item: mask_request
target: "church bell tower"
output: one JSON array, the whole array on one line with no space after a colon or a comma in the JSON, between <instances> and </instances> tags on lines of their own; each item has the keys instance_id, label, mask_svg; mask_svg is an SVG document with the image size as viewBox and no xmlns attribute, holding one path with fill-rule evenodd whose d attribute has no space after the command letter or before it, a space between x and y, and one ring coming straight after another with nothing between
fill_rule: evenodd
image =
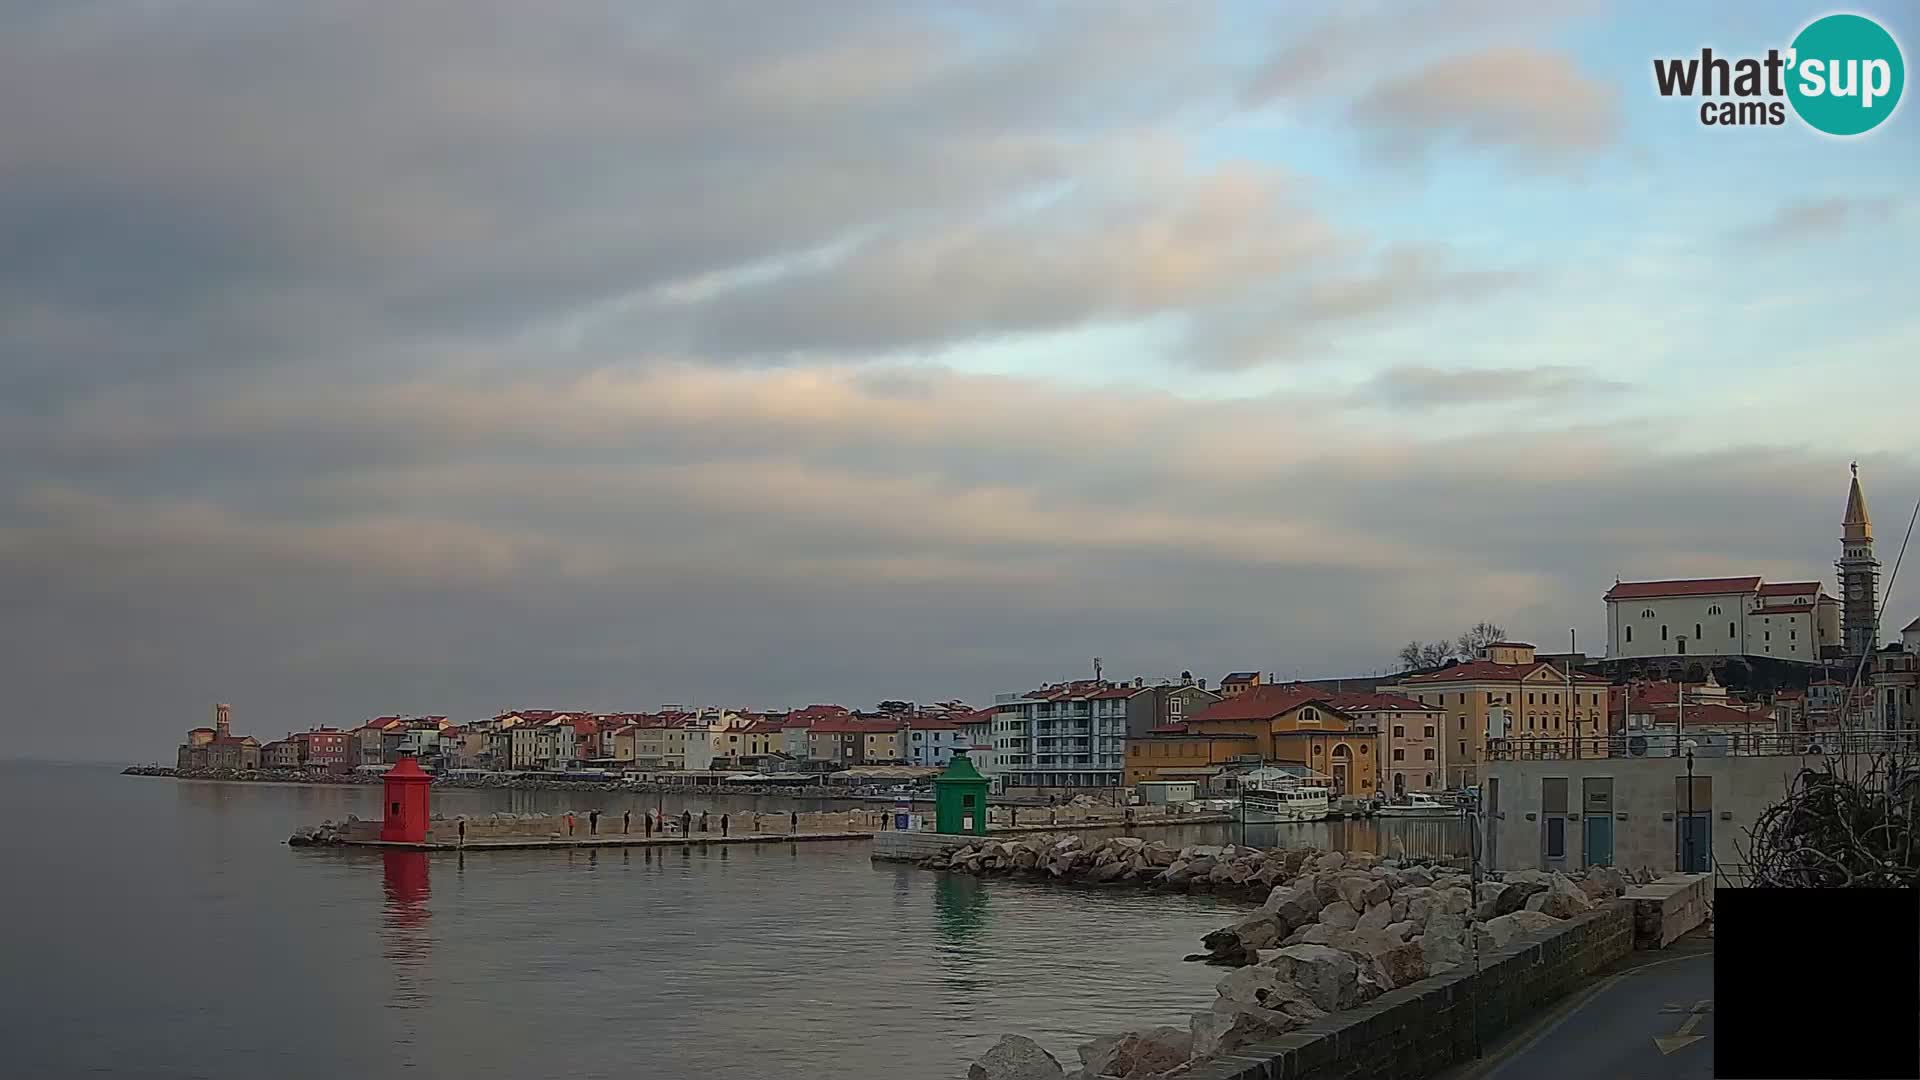
<instances>
[{"instance_id":1,"label":"church bell tower","mask_svg":"<svg viewBox=\"0 0 1920 1080\"><path fill-rule=\"evenodd\" d=\"M1843 521L1843 555L1836 565L1842 605L1842 635L1847 657L1855 659L1870 652L1876 647L1877 625L1877 593L1880 563L1874 556L1872 530L1867 506L1858 477L1857 462L1852 465L1852 478Z\"/></svg>"}]
</instances>

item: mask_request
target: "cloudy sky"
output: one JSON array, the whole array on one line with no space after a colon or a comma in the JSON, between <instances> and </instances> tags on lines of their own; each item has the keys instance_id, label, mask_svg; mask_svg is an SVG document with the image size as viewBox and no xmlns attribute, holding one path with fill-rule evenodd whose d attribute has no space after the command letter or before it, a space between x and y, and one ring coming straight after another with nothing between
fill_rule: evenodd
<instances>
[{"instance_id":1,"label":"cloudy sky","mask_svg":"<svg viewBox=\"0 0 1920 1080\"><path fill-rule=\"evenodd\" d=\"M1097 654L1113 675L1373 672L1409 637L1446 635L1483 616L1541 643L1597 642L1614 578L1733 573L1831 577L1849 460L1858 459L1889 550L1920 487L1920 317L1913 305L1920 133L1911 103L1871 136L1835 141L1800 127L1713 130L1652 90L1652 57L1781 48L1816 11L1802 4L1545 3L1535 0L1309 4L1031 3L1017 0L607 3L0 0L0 677L9 692L4 753L158 759L220 699L257 735L399 711L476 717L510 705L597 708L974 698L1086 672ZM1914 51L1914 9L1884 2L1876 13ZM1900 588L1893 618L1920 615L1920 587Z\"/></svg>"}]
</instances>

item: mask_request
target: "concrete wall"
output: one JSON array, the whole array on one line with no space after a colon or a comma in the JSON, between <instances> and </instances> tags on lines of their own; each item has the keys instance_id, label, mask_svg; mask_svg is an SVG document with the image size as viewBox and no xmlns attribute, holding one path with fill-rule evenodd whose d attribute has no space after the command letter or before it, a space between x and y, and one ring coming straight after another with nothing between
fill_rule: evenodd
<instances>
[{"instance_id":1,"label":"concrete wall","mask_svg":"<svg viewBox=\"0 0 1920 1080\"><path fill-rule=\"evenodd\" d=\"M1558 777L1569 780L1566 870L1588 866L1583 822L1571 817L1581 813L1583 782L1588 776L1613 778L1614 849L1612 866L1677 870L1676 815L1685 813L1684 785L1678 782L1688 774L1684 757L1631 757L1586 760L1500 761L1486 763L1481 798L1489 800L1492 782L1498 781L1496 818L1485 823L1493 853L1482 852L1493 870L1547 868L1542 800L1542 780ZM1735 844L1743 844L1760 811L1784 797L1789 782L1803 769L1824 767L1817 756L1695 757L1693 771L1701 802L1710 794L1711 847L1715 864L1737 878L1744 862Z\"/></svg>"},{"instance_id":2,"label":"concrete wall","mask_svg":"<svg viewBox=\"0 0 1920 1080\"><path fill-rule=\"evenodd\" d=\"M1361 1008L1334 1015L1281 1038L1248 1046L1195 1068L1184 1080L1330 1080L1357 1077L1392 1077L1416 1080L1472 1058L1477 1038L1486 1043L1581 985L1593 973L1627 955L1633 948L1634 914L1630 902L1616 900L1541 937L1524 939L1494 954L1481 956L1481 973L1465 968L1387 993Z\"/></svg>"}]
</instances>

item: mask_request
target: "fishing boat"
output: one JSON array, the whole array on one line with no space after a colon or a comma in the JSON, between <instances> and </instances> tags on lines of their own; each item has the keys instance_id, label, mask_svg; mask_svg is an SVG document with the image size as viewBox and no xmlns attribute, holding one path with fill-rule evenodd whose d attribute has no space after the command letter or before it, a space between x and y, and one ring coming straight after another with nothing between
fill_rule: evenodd
<instances>
[{"instance_id":1,"label":"fishing boat","mask_svg":"<svg viewBox=\"0 0 1920 1080\"><path fill-rule=\"evenodd\" d=\"M1241 821L1248 823L1282 823L1318 821L1327 818L1331 805L1330 788L1308 784L1272 784L1242 787L1240 802Z\"/></svg>"},{"instance_id":2,"label":"fishing boat","mask_svg":"<svg viewBox=\"0 0 1920 1080\"><path fill-rule=\"evenodd\" d=\"M1460 816L1460 808L1441 801L1428 794L1415 792L1405 796L1403 801L1383 804L1375 811L1379 817L1407 818L1448 818Z\"/></svg>"}]
</instances>

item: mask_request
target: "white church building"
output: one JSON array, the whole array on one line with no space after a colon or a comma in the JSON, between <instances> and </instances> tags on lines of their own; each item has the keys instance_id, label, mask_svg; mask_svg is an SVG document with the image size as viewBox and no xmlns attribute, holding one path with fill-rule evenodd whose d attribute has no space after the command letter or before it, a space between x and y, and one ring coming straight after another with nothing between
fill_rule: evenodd
<instances>
[{"instance_id":1,"label":"white church building","mask_svg":"<svg viewBox=\"0 0 1920 1080\"><path fill-rule=\"evenodd\" d=\"M1878 562L1874 555L1871 521L1855 464L1842 521L1842 557L1836 564L1841 597L1829 596L1819 582L1766 582L1758 576L1650 581L1617 581L1606 596L1609 660L1746 657L1814 664L1844 657L1858 657L1875 649L1878 635Z\"/></svg>"}]
</instances>

